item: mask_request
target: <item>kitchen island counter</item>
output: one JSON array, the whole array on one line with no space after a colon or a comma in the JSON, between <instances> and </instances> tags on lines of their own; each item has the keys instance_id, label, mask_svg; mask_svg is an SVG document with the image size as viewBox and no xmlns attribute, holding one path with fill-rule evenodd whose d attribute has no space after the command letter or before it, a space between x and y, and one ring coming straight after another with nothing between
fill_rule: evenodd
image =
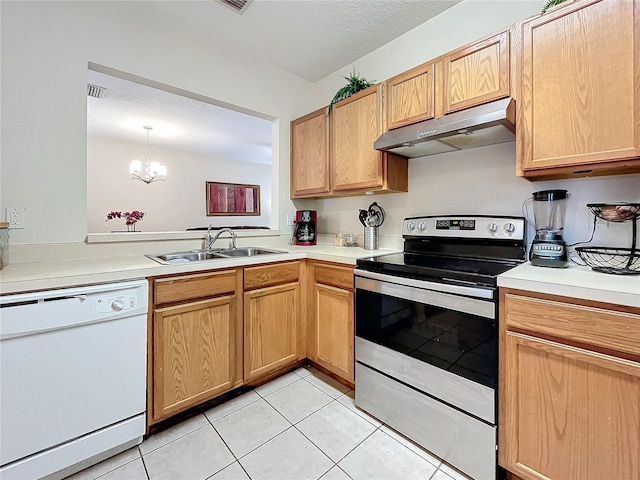
<instances>
[{"instance_id":1,"label":"kitchen island counter","mask_svg":"<svg viewBox=\"0 0 640 480\"><path fill-rule=\"evenodd\" d=\"M535 292L608 303L640 308L640 275L617 275L595 272L588 267L571 264L566 268L549 268L533 266L528 262L498 276L498 286Z\"/></svg>"},{"instance_id":2,"label":"kitchen island counter","mask_svg":"<svg viewBox=\"0 0 640 480\"><path fill-rule=\"evenodd\" d=\"M0 295L74 286L129 280L161 275L197 272L292 260L309 259L355 265L357 259L399 252L395 250L365 250L359 247L337 247L323 244L314 246L271 245L267 247L288 252L282 254L254 256L250 257L225 259L169 265L162 265L142 255L99 257L98 258L10 264L0 270Z\"/></svg>"}]
</instances>

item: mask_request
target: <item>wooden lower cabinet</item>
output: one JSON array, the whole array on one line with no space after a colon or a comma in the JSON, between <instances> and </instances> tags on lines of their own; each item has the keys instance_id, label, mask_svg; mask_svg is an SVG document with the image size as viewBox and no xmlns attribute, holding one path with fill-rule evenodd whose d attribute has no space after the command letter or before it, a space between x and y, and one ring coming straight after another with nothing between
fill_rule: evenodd
<instances>
[{"instance_id":1,"label":"wooden lower cabinet","mask_svg":"<svg viewBox=\"0 0 640 480\"><path fill-rule=\"evenodd\" d=\"M148 410L147 421L149 426L215 397L242 384L242 279L242 269L228 269L201 273L150 278L150 289L152 309L149 316L148 331L149 344L148 353Z\"/></svg>"},{"instance_id":2,"label":"wooden lower cabinet","mask_svg":"<svg viewBox=\"0 0 640 480\"><path fill-rule=\"evenodd\" d=\"M309 323L308 355L311 360L349 382L354 382L354 305L353 268L315 262L312 268L312 292L308 309Z\"/></svg>"},{"instance_id":3,"label":"wooden lower cabinet","mask_svg":"<svg viewBox=\"0 0 640 480\"><path fill-rule=\"evenodd\" d=\"M299 359L299 334L300 288L299 281L245 292L244 297L245 320L244 325L244 380L248 381L265 375L274 370L295 362Z\"/></svg>"},{"instance_id":4,"label":"wooden lower cabinet","mask_svg":"<svg viewBox=\"0 0 640 480\"><path fill-rule=\"evenodd\" d=\"M636 480L640 478L640 364L633 354L617 354L604 344L611 344L612 337L626 335L620 321L635 319L637 331L640 322L640 312L607 310L604 304L566 302L559 297L529 298L521 293L503 292L500 371L499 464L525 480L594 480L613 479ZM562 327L554 334L549 330L550 310L558 317L559 324L574 323L579 330L589 323L608 334L588 338L590 343L575 342ZM530 327L520 328L519 317L526 315L520 308L524 301L528 303L527 317L537 316L545 326L543 334Z\"/></svg>"},{"instance_id":5,"label":"wooden lower cabinet","mask_svg":"<svg viewBox=\"0 0 640 480\"><path fill-rule=\"evenodd\" d=\"M236 323L236 298L234 294L213 299L156 309L153 314L153 421L165 418L218 395L233 388L235 373Z\"/></svg>"}]
</instances>

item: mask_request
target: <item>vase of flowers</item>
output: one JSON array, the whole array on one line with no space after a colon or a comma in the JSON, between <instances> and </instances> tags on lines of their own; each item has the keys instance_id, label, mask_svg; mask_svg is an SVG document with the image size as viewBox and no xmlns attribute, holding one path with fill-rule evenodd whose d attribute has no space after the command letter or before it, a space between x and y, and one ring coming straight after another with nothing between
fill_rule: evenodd
<instances>
[{"instance_id":1,"label":"vase of flowers","mask_svg":"<svg viewBox=\"0 0 640 480\"><path fill-rule=\"evenodd\" d=\"M125 223L128 232L136 232L136 223L144 218L145 213L137 210L129 212L125 212L113 211L108 213L106 220L107 221L117 218L125 218Z\"/></svg>"}]
</instances>

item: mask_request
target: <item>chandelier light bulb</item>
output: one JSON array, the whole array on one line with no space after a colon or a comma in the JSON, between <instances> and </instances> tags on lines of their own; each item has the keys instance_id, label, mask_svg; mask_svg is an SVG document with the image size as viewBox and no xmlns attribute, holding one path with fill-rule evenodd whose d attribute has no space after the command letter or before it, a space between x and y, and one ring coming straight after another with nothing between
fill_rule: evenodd
<instances>
[{"instance_id":1,"label":"chandelier light bulb","mask_svg":"<svg viewBox=\"0 0 640 480\"><path fill-rule=\"evenodd\" d=\"M142 169L142 165L141 161L137 160L133 160L131 163L130 168L130 172L132 175L136 175L140 173Z\"/></svg>"},{"instance_id":2,"label":"chandelier light bulb","mask_svg":"<svg viewBox=\"0 0 640 480\"><path fill-rule=\"evenodd\" d=\"M147 184L148 184L158 181L164 181L165 179L167 170L165 166L161 165L157 162L151 162L149 154L149 132L154 128L150 126L146 125L142 127L147 130L146 157L144 168L144 174L142 175L143 171L142 166L142 162L138 160L133 160L130 165L131 179L139 180Z\"/></svg>"}]
</instances>

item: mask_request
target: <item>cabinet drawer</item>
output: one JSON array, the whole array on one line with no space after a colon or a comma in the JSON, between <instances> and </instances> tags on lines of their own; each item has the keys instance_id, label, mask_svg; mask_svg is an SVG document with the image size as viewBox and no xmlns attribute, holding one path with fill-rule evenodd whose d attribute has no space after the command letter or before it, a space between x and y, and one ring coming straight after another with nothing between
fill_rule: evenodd
<instances>
[{"instance_id":1,"label":"cabinet drawer","mask_svg":"<svg viewBox=\"0 0 640 480\"><path fill-rule=\"evenodd\" d=\"M505 293L504 312L506 328L517 328L623 352L640 355L640 315L636 314L616 311L584 305L571 304L547 299L521 296L516 294Z\"/></svg>"},{"instance_id":2,"label":"cabinet drawer","mask_svg":"<svg viewBox=\"0 0 640 480\"><path fill-rule=\"evenodd\" d=\"M343 267L331 265L319 264L315 264L314 269L314 282L323 284L332 285L341 288L352 290L354 289L353 267Z\"/></svg>"},{"instance_id":3,"label":"cabinet drawer","mask_svg":"<svg viewBox=\"0 0 640 480\"><path fill-rule=\"evenodd\" d=\"M256 266L256 267L245 268L244 273L244 289L247 290L285 283L296 282L299 277L299 261L285 263Z\"/></svg>"},{"instance_id":4,"label":"cabinet drawer","mask_svg":"<svg viewBox=\"0 0 640 480\"><path fill-rule=\"evenodd\" d=\"M170 303L208 297L235 292L236 270L226 270L218 272L154 279L153 285L154 297L153 301L155 305Z\"/></svg>"}]
</instances>

